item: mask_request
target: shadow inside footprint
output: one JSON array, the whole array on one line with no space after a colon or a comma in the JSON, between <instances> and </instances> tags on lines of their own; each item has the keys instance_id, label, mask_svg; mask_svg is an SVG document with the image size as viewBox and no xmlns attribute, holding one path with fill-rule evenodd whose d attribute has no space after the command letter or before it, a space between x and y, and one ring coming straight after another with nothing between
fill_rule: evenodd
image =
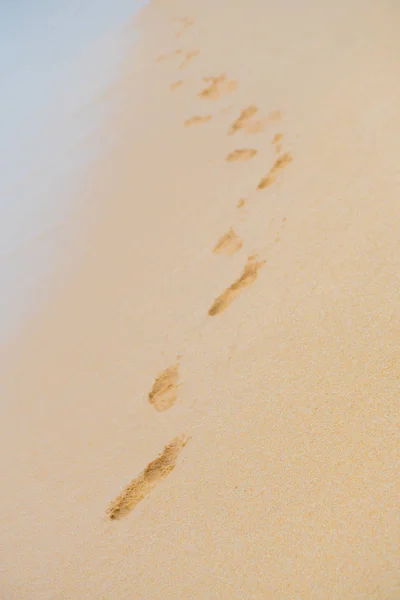
<instances>
[{"instance_id":1,"label":"shadow inside footprint","mask_svg":"<svg viewBox=\"0 0 400 600\"><path fill-rule=\"evenodd\" d=\"M209 121L212 119L212 115L207 115L203 116L194 116L184 121L184 126L187 127L194 125L201 124Z\"/></svg>"},{"instance_id":2,"label":"shadow inside footprint","mask_svg":"<svg viewBox=\"0 0 400 600\"><path fill-rule=\"evenodd\" d=\"M138 503L146 497L156 485L162 481L175 467L178 456L188 441L185 437L177 437L169 443L158 457L148 464L138 477L132 480L115 500L111 502L107 510L107 516L112 520L116 520L124 517L136 507Z\"/></svg>"},{"instance_id":3,"label":"shadow inside footprint","mask_svg":"<svg viewBox=\"0 0 400 600\"><path fill-rule=\"evenodd\" d=\"M149 403L159 412L163 412L172 407L176 400L177 396L177 390L179 375L178 368L179 368L177 363L161 372L157 377L148 396Z\"/></svg>"},{"instance_id":4,"label":"shadow inside footprint","mask_svg":"<svg viewBox=\"0 0 400 600\"><path fill-rule=\"evenodd\" d=\"M194 50L192 51L188 51L186 54L184 59L179 68L182 69L194 58L198 56L200 53L200 51L198 50Z\"/></svg>"},{"instance_id":5,"label":"shadow inside footprint","mask_svg":"<svg viewBox=\"0 0 400 600\"><path fill-rule=\"evenodd\" d=\"M246 161L251 159L257 154L257 150L248 148L243 148L245 149L237 149L231 152L227 155L225 160L228 162Z\"/></svg>"},{"instance_id":6,"label":"shadow inside footprint","mask_svg":"<svg viewBox=\"0 0 400 600\"><path fill-rule=\"evenodd\" d=\"M227 79L226 75L222 75L215 77L207 77L202 79L209 84L208 86L198 93L199 97L213 100L217 99L222 95L226 93L230 93L236 89L236 82L232 80Z\"/></svg>"},{"instance_id":7,"label":"shadow inside footprint","mask_svg":"<svg viewBox=\"0 0 400 600\"><path fill-rule=\"evenodd\" d=\"M241 130L248 134L254 134L262 132L269 123L273 123L281 118L280 111L272 111L266 118L258 119L253 119L254 115L258 112L258 108L254 105L251 105L241 111L238 117L233 122L228 132L228 135L232 135Z\"/></svg>"},{"instance_id":8,"label":"shadow inside footprint","mask_svg":"<svg viewBox=\"0 0 400 600\"><path fill-rule=\"evenodd\" d=\"M208 316L214 316L223 312L233 301L240 293L244 289L252 284L257 278L259 269L265 264L265 261L256 261L254 257L249 257L241 276L226 289L213 303L208 312Z\"/></svg>"},{"instance_id":9,"label":"shadow inside footprint","mask_svg":"<svg viewBox=\"0 0 400 600\"><path fill-rule=\"evenodd\" d=\"M284 168L293 161L292 157L289 153L285 153L277 158L267 175L261 179L256 189L262 190L268 187L274 183L277 177L278 172Z\"/></svg>"},{"instance_id":10,"label":"shadow inside footprint","mask_svg":"<svg viewBox=\"0 0 400 600\"><path fill-rule=\"evenodd\" d=\"M177 32L175 36L177 38L181 36L187 28L188 28L194 24L194 20L191 19L187 17L183 17L185 18L178 18L173 20L176 22L181 23L181 27L180 31Z\"/></svg>"},{"instance_id":11,"label":"shadow inside footprint","mask_svg":"<svg viewBox=\"0 0 400 600\"><path fill-rule=\"evenodd\" d=\"M233 122L228 132L229 136L233 134L244 128L249 120L256 114L258 110L255 105L251 105L246 108L242 110L237 118Z\"/></svg>"},{"instance_id":12,"label":"shadow inside footprint","mask_svg":"<svg viewBox=\"0 0 400 600\"><path fill-rule=\"evenodd\" d=\"M170 90L173 91L176 89L180 87L184 84L184 80L179 80L170 84Z\"/></svg>"},{"instance_id":13,"label":"shadow inside footprint","mask_svg":"<svg viewBox=\"0 0 400 600\"><path fill-rule=\"evenodd\" d=\"M243 247L243 243L240 237L236 234L231 227L228 232L221 237L212 251L216 254L231 255L238 251Z\"/></svg>"}]
</instances>

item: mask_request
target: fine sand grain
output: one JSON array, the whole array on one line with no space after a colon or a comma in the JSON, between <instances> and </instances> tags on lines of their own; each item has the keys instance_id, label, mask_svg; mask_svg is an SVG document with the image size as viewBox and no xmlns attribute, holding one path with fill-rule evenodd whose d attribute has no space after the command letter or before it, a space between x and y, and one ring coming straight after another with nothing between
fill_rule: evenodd
<instances>
[{"instance_id":1,"label":"fine sand grain","mask_svg":"<svg viewBox=\"0 0 400 600\"><path fill-rule=\"evenodd\" d=\"M400 598L399 489L400 237L399 233L400 79L399 5L390 0L234 0L154 0L135 21L135 42L112 94L115 109L108 125L112 144L89 174L80 217L79 264L55 276L46 304L2 356L1 398L0 593L5 599L210 600L384 600Z\"/></svg>"}]
</instances>

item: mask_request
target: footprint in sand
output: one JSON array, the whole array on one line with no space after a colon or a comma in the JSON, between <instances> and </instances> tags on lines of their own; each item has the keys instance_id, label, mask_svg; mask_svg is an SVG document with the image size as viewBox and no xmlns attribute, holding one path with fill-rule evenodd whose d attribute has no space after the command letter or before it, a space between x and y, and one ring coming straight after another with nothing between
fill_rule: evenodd
<instances>
[{"instance_id":1,"label":"footprint in sand","mask_svg":"<svg viewBox=\"0 0 400 600\"><path fill-rule=\"evenodd\" d=\"M275 110L271 112L270 112L267 118L268 123L273 123L281 120L282 116L281 112L279 110Z\"/></svg>"},{"instance_id":2,"label":"footprint in sand","mask_svg":"<svg viewBox=\"0 0 400 600\"><path fill-rule=\"evenodd\" d=\"M249 120L257 113L258 109L255 105L251 105L246 108L242 110L237 118L233 122L228 132L229 135L232 135L240 130L245 128Z\"/></svg>"},{"instance_id":3,"label":"footprint in sand","mask_svg":"<svg viewBox=\"0 0 400 600\"><path fill-rule=\"evenodd\" d=\"M180 31L177 32L175 36L177 38L181 36L187 28L188 28L194 24L194 21L188 18L189 17L185 17L183 18L178 18L174 19L174 21L182 24Z\"/></svg>"},{"instance_id":4,"label":"footprint in sand","mask_svg":"<svg viewBox=\"0 0 400 600\"><path fill-rule=\"evenodd\" d=\"M180 49L175 50L167 54L158 56L155 60L157 62L162 62L171 58L175 56L181 55L184 52Z\"/></svg>"},{"instance_id":5,"label":"footprint in sand","mask_svg":"<svg viewBox=\"0 0 400 600\"><path fill-rule=\"evenodd\" d=\"M146 497L151 491L157 485L168 476L171 471L175 468L177 459L180 453L188 441L185 437L177 437L167 445L159 456L147 465L140 475L129 483L115 500L111 502L107 510L107 514L110 519L116 520L126 516L131 511L136 507L138 503Z\"/></svg>"},{"instance_id":6,"label":"footprint in sand","mask_svg":"<svg viewBox=\"0 0 400 600\"><path fill-rule=\"evenodd\" d=\"M267 123L266 120L258 119L256 120L252 120L247 123L245 128L244 129L247 134L254 134L262 132L265 128Z\"/></svg>"},{"instance_id":7,"label":"footprint in sand","mask_svg":"<svg viewBox=\"0 0 400 600\"><path fill-rule=\"evenodd\" d=\"M283 138L283 134L281 133L276 133L273 138L272 140L272 144L275 145L279 143L280 143Z\"/></svg>"},{"instance_id":8,"label":"footprint in sand","mask_svg":"<svg viewBox=\"0 0 400 600\"><path fill-rule=\"evenodd\" d=\"M279 120L281 116L279 111L274 111L269 114L267 118L263 119L253 119L254 115L258 112L258 108L254 105L250 105L241 111L238 117L233 122L228 132L228 135L232 135L242 130L249 134L255 134L263 131L268 124Z\"/></svg>"},{"instance_id":9,"label":"footprint in sand","mask_svg":"<svg viewBox=\"0 0 400 600\"><path fill-rule=\"evenodd\" d=\"M246 199L245 198L241 198L237 203L237 205L236 205L238 209L240 209L244 207L246 203Z\"/></svg>"},{"instance_id":10,"label":"footprint in sand","mask_svg":"<svg viewBox=\"0 0 400 600\"><path fill-rule=\"evenodd\" d=\"M280 154L281 150L281 143L280 143L283 138L283 134L281 133L276 133L273 138L272 141L272 143L275 147L276 154Z\"/></svg>"},{"instance_id":11,"label":"footprint in sand","mask_svg":"<svg viewBox=\"0 0 400 600\"><path fill-rule=\"evenodd\" d=\"M277 158L267 175L261 179L257 187L258 190L262 190L268 187L274 183L277 177L278 172L284 168L293 161L292 157L289 153L285 153Z\"/></svg>"},{"instance_id":12,"label":"footprint in sand","mask_svg":"<svg viewBox=\"0 0 400 600\"><path fill-rule=\"evenodd\" d=\"M198 96L202 98L213 99L213 100L217 99L224 94L232 92L236 89L236 82L232 80L228 80L225 74L215 77L209 77L203 78L203 81L210 84L198 93Z\"/></svg>"},{"instance_id":13,"label":"footprint in sand","mask_svg":"<svg viewBox=\"0 0 400 600\"><path fill-rule=\"evenodd\" d=\"M243 247L243 243L240 237L236 234L231 227L228 232L220 238L213 250L215 254L231 255L238 251Z\"/></svg>"},{"instance_id":14,"label":"footprint in sand","mask_svg":"<svg viewBox=\"0 0 400 600\"><path fill-rule=\"evenodd\" d=\"M200 51L198 50L193 50L187 52L183 61L179 67L181 69L183 69L193 58L197 57L200 53Z\"/></svg>"},{"instance_id":15,"label":"footprint in sand","mask_svg":"<svg viewBox=\"0 0 400 600\"><path fill-rule=\"evenodd\" d=\"M187 127L194 125L201 124L209 121L212 119L212 115L207 115L203 116L194 116L184 121L184 126Z\"/></svg>"},{"instance_id":16,"label":"footprint in sand","mask_svg":"<svg viewBox=\"0 0 400 600\"><path fill-rule=\"evenodd\" d=\"M170 84L170 90L173 91L176 89L178 89L180 87L184 84L184 80L179 80Z\"/></svg>"},{"instance_id":17,"label":"footprint in sand","mask_svg":"<svg viewBox=\"0 0 400 600\"><path fill-rule=\"evenodd\" d=\"M251 120L246 124L245 131L250 134L255 134L264 131L266 127L270 124L279 121L281 118L281 112L276 110L271 112L265 119L257 119Z\"/></svg>"},{"instance_id":18,"label":"footprint in sand","mask_svg":"<svg viewBox=\"0 0 400 600\"><path fill-rule=\"evenodd\" d=\"M158 375L148 396L149 403L159 412L164 412L173 406L177 397L177 390L179 375L178 368L180 367L176 364L167 368Z\"/></svg>"},{"instance_id":19,"label":"footprint in sand","mask_svg":"<svg viewBox=\"0 0 400 600\"><path fill-rule=\"evenodd\" d=\"M257 150L253 149L246 148L242 149L237 149L231 152L227 155L225 160L228 162L245 161L247 161L251 159L257 154Z\"/></svg>"},{"instance_id":20,"label":"footprint in sand","mask_svg":"<svg viewBox=\"0 0 400 600\"><path fill-rule=\"evenodd\" d=\"M223 292L213 303L208 312L208 316L214 316L223 312L244 289L252 284L257 278L259 269L265 264L265 261L256 261L254 256L250 256L244 268L242 275Z\"/></svg>"}]
</instances>

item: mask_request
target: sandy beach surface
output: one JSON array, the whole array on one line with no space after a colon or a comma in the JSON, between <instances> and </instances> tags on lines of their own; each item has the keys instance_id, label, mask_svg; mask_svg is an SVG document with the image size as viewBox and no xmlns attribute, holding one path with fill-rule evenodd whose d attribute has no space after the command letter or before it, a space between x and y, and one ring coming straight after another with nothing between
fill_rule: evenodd
<instances>
[{"instance_id":1,"label":"sandy beach surface","mask_svg":"<svg viewBox=\"0 0 400 600\"><path fill-rule=\"evenodd\" d=\"M394 600L400 597L399 459L400 269L400 79L399 5L392 0L245 0L153 0L129 27L140 36L126 60L119 83L110 90L116 108L109 124L110 150L96 162L85 189L85 207L76 241L74 267L56 277L47 301L1 357L1 391L0 598L7 600L281 599L328 600Z\"/></svg>"}]
</instances>

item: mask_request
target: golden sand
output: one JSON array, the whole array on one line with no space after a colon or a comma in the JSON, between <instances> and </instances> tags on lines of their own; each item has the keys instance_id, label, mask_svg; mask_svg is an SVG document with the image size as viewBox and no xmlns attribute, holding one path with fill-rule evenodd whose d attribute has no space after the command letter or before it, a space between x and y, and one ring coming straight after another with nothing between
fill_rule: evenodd
<instances>
[{"instance_id":1,"label":"golden sand","mask_svg":"<svg viewBox=\"0 0 400 600\"><path fill-rule=\"evenodd\" d=\"M398 374L400 317L398 258L400 254L398 168L400 150L399 9L395 2L368 0L282 2L277 0L153 0L136 21L139 38L114 93L120 98L111 124L113 147L91 174L79 265L57 278L49 299L2 359L1 404L1 591L5 599L172 600L260 599L386 600L400 597L399 458ZM214 247L229 231L239 232L244 247L218 257ZM253 160L225 162L242 149L254 149ZM195 115L213 117L185 128L185 121Z\"/></svg>"}]
</instances>

